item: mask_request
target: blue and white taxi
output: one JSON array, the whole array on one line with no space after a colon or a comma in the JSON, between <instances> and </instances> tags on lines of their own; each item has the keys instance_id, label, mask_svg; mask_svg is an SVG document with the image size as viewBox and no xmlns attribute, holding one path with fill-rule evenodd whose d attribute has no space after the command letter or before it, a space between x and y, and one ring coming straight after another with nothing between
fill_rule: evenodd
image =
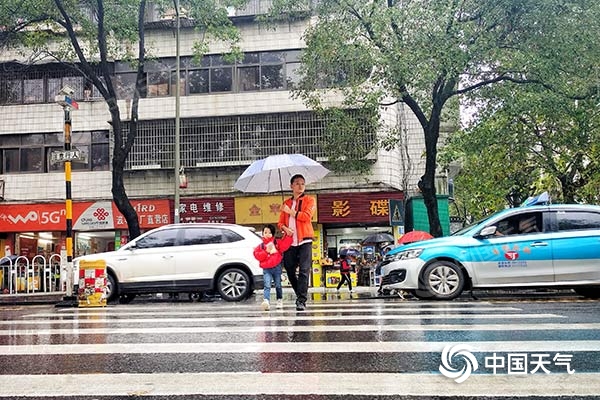
<instances>
[{"instance_id":1,"label":"blue and white taxi","mask_svg":"<svg viewBox=\"0 0 600 400\"><path fill-rule=\"evenodd\" d=\"M437 238L397 247L389 252L381 263L382 279L382 289L388 291L393 289L411 291L419 298L449 300L457 297L465 290L473 288L531 288L536 287L571 288L581 295L594 298L600 298L600 206L563 204L525 206L503 210L492 215L447 237Z\"/></svg>"}]
</instances>

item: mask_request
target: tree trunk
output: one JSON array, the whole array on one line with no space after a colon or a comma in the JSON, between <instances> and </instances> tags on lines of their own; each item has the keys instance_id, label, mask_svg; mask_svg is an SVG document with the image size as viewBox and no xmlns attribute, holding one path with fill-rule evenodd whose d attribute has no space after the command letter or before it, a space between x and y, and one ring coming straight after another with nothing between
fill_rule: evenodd
<instances>
[{"instance_id":1,"label":"tree trunk","mask_svg":"<svg viewBox=\"0 0 600 400\"><path fill-rule=\"evenodd\" d=\"M115 140L112 164L112 188L113 200L119 210L126 220L129 232L129 240L136 238L141 234L137 212L130 203L125 189L123 177L126 158L128 153L123 142L123 136L119 110L115 100L108 102L112 120L114 140Z\"/></svg>"},{"instance_id":2,"label":"tree trunk","mask_svg":"<svg viewBox=\"0 0 600 400\"><path fill-rule=\"evenodd\" d=\"M438 94L434 98L431 114L429 120L419 105L412 96L408 94L402 85L399 91L404 92L402 99L414 113L418 120L423 130L425 143L426 157L425 173L421 178L419 185L427 211L431 235L435 237L440 237L444 235L440 224L435 185L435 175L437 160L437 145L441 120L440 118L443 105L445 101L443 97Z\"/></svg>"},{"instance_id":3,"label":"tree trunk","mask_svg":"<svg viewBox=\"0 0 600 400\"><path fill-rule=\"evenodd\" d=\"M136 89L132 98L131 117L129 131L126 140L124 140L119 108L116 99L114 89L111 85L111 101L108 102L113 124L113 131L115 144L113 153L112 188L113 199L118 209L124 217L128 226L130 240L136 238L141 234L138 217L137 213L129 201L127 194L125 190L123 177L126 159L132 148L137 134L137 124L139 115L138 110L140 97L145 95L144 62L145 64L145 40L144 19L146 4L146 0L141 0L138 11L138 33L139 37L138 48L138 63L136 81Z\"/></svg>"},{"instance_id":4,"label":"tree trunk","mask_svg":"<svg viewBox=\"0 0 600 400\"><path fill-rule=\"evenodd\" d=\"M573 183L572 179L568 175L564 174L558 177L561 184L562 194L563 197L562 202L565 203L575 203L575 195L577 191L577 185Z\"/></svg>"},{"instance_id":5,"label":"tree trunk","mask_svg":"<svg viewBox=\"0 0 600 400\"><path fill-rule=\"evenodd\" d=\"M440 123L439 114L432 113L431 118L424 128L426 155L425 173L421 178L420 187L423 197L424 203L427 209L431 235L435 237L442 237L443 233L439 217L438 205L436 193L435 182L437 159L437 144L439 136L439 131Z\"/></svg>"}]
</instances>

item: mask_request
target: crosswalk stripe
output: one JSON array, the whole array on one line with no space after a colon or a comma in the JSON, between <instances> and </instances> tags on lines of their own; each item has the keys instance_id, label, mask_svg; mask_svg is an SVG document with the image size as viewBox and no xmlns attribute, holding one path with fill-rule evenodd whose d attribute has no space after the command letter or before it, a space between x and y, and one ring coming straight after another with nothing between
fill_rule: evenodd
<instances>
[{"instance_id":1,"label":"crosswalk stripe","mask_svg":"<svg viewBox=\"0 0 600 400\"><path fill-rule=\"evenodd\" d=\"M0 354L6 355L93 354L126 354L199 353L347 353L349 348L354 353L388 353L393 352L406 353L441 352L450 342L422 342L410 341L408 342L256 342L237 343L233 342L223 343L128 343L25 345L0 345ZM600 351L600 341L593 340L567 341L489 341L467 342L470 352L535 352L542 351L563 352L586 351Z\"/></svg>"},{"instance_id":2,"label":"crosswalk stripe","mask_svg":"<svg viewBox=\"0 0 600 400\"><path fill-rule=\"evenodd\" d=\"M173 315L212 315L216 314L221 315L263 315L264 313L258 306L251 310L184 310L180 309L176 310L148 311L122 311L112 312L112 310L105 310L76 314L71 316L119 316L145 316L150 315L154 316ZM388 313L401 311L403 313L411 313L434 312L444 313L455 312L465 312L464 308L457 307L449 308L429 308L425 309L412 307L413 308L391 309L384 309L377 311L380 313ZM322 308L318 309L319 315L323 313L364 313L372 311L374 309L352 308ZM469 309L469 312L477 311L478 312L495 312L522 311L521 309L510 307L481 307L476 309ZM50 313L41 313L25 316L27 318L56 317L56 314Z\"/></svg>"},{"instance_id":3,"label":"crosswalk stripe","mask_svg":"<svg viewBox=\"0 0 600 400\"><path fill-rule=\"evenodd\" d=\"M426 302L405 302L395 299L370 302L314 302L306 311L297 313L289 302L284 310L261 311L257 302L237 303L144 303L96 308L70 308L33 312L0 321L0 358L7 367L1 372L0 398L27 397L81 398L95 396L105 399L142 396L225 398L264 396L320 399L335 395L347 398L424 398L444 396L479 397L533 397L556 398L593 397L600 393L600 372L596 372L600 359L600 322L562 308L555 313L542 306L528 308L496 303ZM479 362L479 367L461 384L438 372L445 348L460 349L464 346ZM504 359L504 355L535 355L556 361L550 371L520 374L503 367L496 373L487 364L487 355ZM571 362L575 373L569 375L563 365Z\"/></svg>"},{"instance_id":4,"label":"crosswalk stripe","mask_svg":"<svg viewBox=\"0 0 600 400\"><path fill-rule=\"evenodd\" d=\"M538 396L570 398L577 396L596 396L600 391L600 375L595 373L510 375L472 374L465 382L458 384L453 380L436 373L418 373L414 374L392 373L307 373L215 372L217 373L87 374L40 375L4 375L0 391L0 396L6 397L15 395L31 397L36 396L154 396L229 395L233 396L264 395L293 395L307 397L311 395L341 395L386 396L418 396L422 397L455 396Z\"/></svg>"},{"instance_id":5,"label":"crosswalk stripe","mask_svg":"<svg viewBox=\"0 0 600 400\"><path fill-rule=\"evenodd\" d=\"M356 301L352 300L346 301L328 301L324 303L312 302L306 302L310 309L347 308L357 309L364 308L391 309L418 308L423 309L436 309L450 307L457 307L468 310L491 306L499 308L523 309L521 307L517 307L513 304L507 305L483 301L475 303L470 303L435 301L412 301L400 302L393 300L377 300L375 301L363 300ZM114 305L110 304L106 307L58 308L57 313L75 314L94 312L98 310L109 310L117 312L128 311L132 310L137 311L150 310L163 310L167 307L171 309L204 309L208 307L211 310L255 310L261 306L262 298L258 301L251 301L239 303L229 302L201 303L193 303L183 302L152 304L143 303L132 305ZM284 300L284 304L289 308L293 308L294 301Z\"/></svg>"},{"instance_id":6,"label":"crosswalk stripe","mask_svg":"<svg viewBox=\"0 0 600 400\"><path fill-rule=\"evenodd\" d=\"M382 315L378 314L364 315L334 315L326 316L314 315L304 312L292 315L283 314L275 311L270 314L244 318L237 317L191 318L112 318L105 318L83 319L78 320L78 324L82 325L87 324L117 324L140 323L150 323L155 324L159 319L161 323L184 323L229 322L256 321L303 321L328 320L332 321L367 320L409 320L413 319L424 320L455 319L547 319L553 318L563 319L568 317L555 314L491 314L477 315L469 314L403 315ZM44 319L38 320L0 321L0 325L21 325L64 324L72 324L74 320L51 320Z\"/></svg>"},{"instance_id":7,"label":"crosswalk stripe","mask_svg":"<svg viewBox=\"0 0 600 400\"><path fill-rule=\"evenodd\" d=\"M355 325L351 324L339 325L292 326L284 325L243 326L185 327L119 328L75 328L37 329L33 331L29 329L18 329L0 330L0 336L28 336L61 335L75 334L80 335L118 335L141 334L175 334L198 333L227 333L244 332L248 333L277 332L341 332L404 331L408 332L449 331L522 331L565 330L571 331L582 330L600 330L600 323L564 323L560 324L541 323L537 324L462 324L408 325L404 324L376 325Z\"/></svg>"}]
</instances>

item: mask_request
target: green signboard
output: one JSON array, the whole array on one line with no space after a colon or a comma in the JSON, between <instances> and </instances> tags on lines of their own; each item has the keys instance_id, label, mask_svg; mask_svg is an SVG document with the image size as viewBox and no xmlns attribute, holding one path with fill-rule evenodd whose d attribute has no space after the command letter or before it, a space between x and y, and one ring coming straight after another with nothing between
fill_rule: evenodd
<instances>
[{"instance_id":1,"label":"green signboard","mask_svg":"<svg viewBox=\"0 0 600 400\"><path fill-rule=\"evenodd\" d=\"M422 196L413 196L407 200L405 214L405 233L414 230L421 230L429 233L430 229L427 210ZM448 196L439 195L437 196L438 206L438 211L443 234L446 236L450 234L450 228L449 205Z\"/></svg>"}]
</instances>

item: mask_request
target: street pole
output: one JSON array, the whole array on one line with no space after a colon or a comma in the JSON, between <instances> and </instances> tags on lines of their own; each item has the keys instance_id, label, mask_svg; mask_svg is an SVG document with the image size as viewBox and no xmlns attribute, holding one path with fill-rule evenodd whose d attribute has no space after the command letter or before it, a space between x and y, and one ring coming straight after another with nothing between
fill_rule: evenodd
<instances>
[{"instance_id":1,"label":"street pole","mask_svg":"<svg viewBox=\"0 0 600 400\"><path fill-rule=\"evenodd\" d=\"M72 201L71 178L71 159L66 159L64 164L66 188L66 201L65 205L66 209L66 242L67 264L67 275L66 284L67 282L66 295L69 300L73 297L73 243L72 220ZM67 106L64 106L64 148L65 152L69 152L71 149L71 130L72 126L70 113L71 107Z\"/></svg>"},{"instance_id":2,"label":"street pole","mask_svg":"<svg viewBox=\"0 0 600 400\"><path fill-rule=\"evenodd\" d=\"M70 305L75 304L76 297L73 294L73 248L72 197L71 174L71 133L72 129L71 114L71 109L78 109L78 104L70 97L74 94L74 90L67 85L60 90L58 95L55 97L55 101L63 108L64 114L64 162L65 176L66 198L65 204L66 220L66 253L67 257L66 272L66 295L63 300Z\"/></svg>"},{"instance_id":3,"label":"street pole","mask_svg":"<svg viewBox=\"0 0 600 400\"><path fill-rule=\"evenodd\" d=\"M180 75L180 15L179 0L174 0L175 4L176 26L176 78L175 101L175 122L174 167L174 223L180 223L180 84L181 82Z\"/></svg>"}]
</instances>

